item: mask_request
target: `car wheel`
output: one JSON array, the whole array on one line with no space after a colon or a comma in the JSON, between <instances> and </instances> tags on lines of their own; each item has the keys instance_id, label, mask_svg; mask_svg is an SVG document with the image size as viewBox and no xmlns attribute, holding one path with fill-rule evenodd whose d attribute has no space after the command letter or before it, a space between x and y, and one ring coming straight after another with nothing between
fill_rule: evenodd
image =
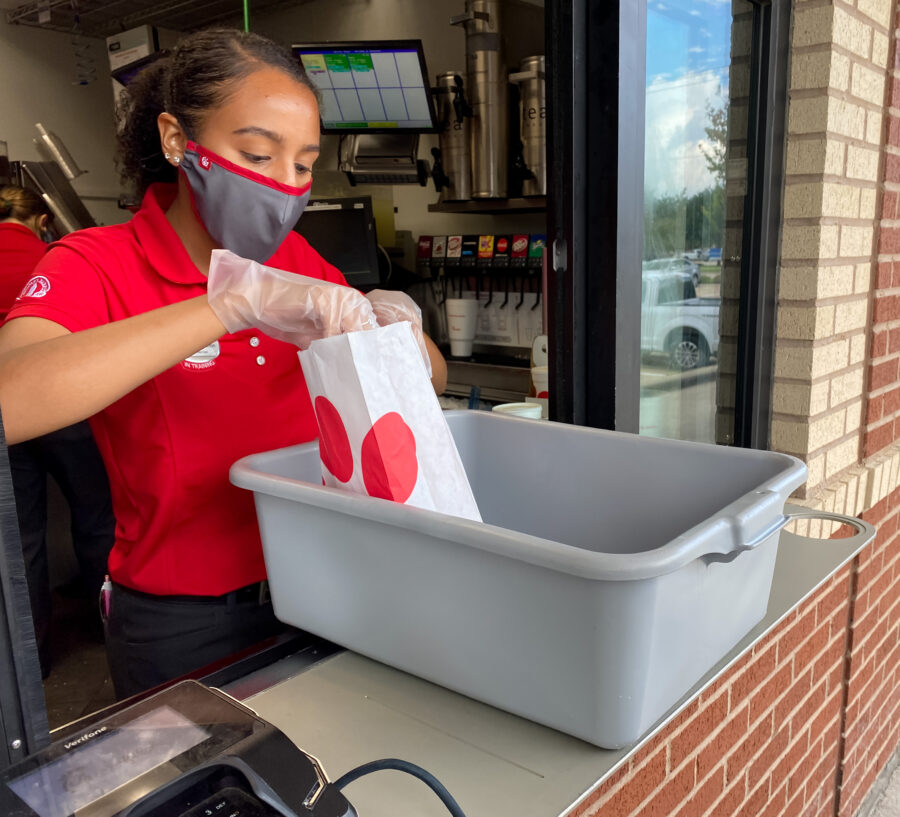
<instances>
[{"instance_id":1,"label":"car wheel","mask_svg":"<svg viewBox=\"0 0 900 817\"><path fill-rule=\"evenodd\" d=\"M673 368L683 371L688 371L706 365L709 359L709 350L705 341L695 330L685 330L687 331L673 333L668 343L671 364Z\"/></svg>"},{"instance_id":2,"label":"car wheel","mask_svg":"<svg viewBox=\"0 0 900 817\"><path fill-rule=\"evenodd\" d=\"M701 277L699 272L692 272L692 281L695 288L699 285L701 281Z\"/></svg>"}]
</instances>

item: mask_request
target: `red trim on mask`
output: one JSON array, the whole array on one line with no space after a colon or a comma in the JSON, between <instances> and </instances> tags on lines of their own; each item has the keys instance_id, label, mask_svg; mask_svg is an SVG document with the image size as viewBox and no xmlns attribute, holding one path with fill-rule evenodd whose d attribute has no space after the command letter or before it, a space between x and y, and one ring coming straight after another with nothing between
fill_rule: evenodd
<instances>
[{"instance_id":1,"label":"red trim on mask","mask_svg":"<svg viewBox=\"0 0 900 817\"><path fill-rule=\"evenodd\" d=\"M301 188L282 183L238 165L191 141L187 141L186 149L197 153L201 160L205 157L222 168L248 179L286 194L296 196L303 195L311 189L312 180L305 186Z\"/></svg>"}]
</instances>

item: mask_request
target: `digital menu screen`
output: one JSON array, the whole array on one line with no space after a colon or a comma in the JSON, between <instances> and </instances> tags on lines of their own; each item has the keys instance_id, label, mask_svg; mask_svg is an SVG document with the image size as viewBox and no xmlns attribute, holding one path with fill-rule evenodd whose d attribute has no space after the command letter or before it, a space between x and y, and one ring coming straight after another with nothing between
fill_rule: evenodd
<instances>
[{"instance_id":1,"label":"digital menu screen","mask_svg":"<svg viewBox=\"0 0 900 817\"><path fill-rule=\"evenodd\" d=\"M211 734L168 706L162 706L132 721L104 732L102 730L72 739L70 752L8 783L9 787L40 817L67 817L141 775L198 745Z\"/></svg>"},{"instance_id":2,"label":"digital menu screen","mask_svg":"<svg viewBox=\"0 0 900 817\"><path fill-rule=\"evenodd\" d=\"M293 46L310 80L318 90L321 98L320 113L322 128L324 133L381 132L396 130L430 131L435 129L430 88L425 71L421 47L416 41L404 43L354 43Z\"/></svg>"}]
</instances>

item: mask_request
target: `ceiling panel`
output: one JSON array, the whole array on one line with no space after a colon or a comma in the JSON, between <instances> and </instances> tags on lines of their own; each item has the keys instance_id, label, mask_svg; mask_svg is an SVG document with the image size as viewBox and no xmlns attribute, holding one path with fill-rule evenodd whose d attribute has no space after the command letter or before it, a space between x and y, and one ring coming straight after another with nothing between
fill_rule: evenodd
<instances>
[{"instance_id":1,"label":"ceiling panel","mask_svg":"<svg viewBox=\"0 0 900 817\"><path fill-rule=\"evenodd\" d=\"M69 0L35 0L27 3L16 5L6 11L7 22L32 26L63 32L79 31L87 36L106 37L145 24L182 32L189 32L215 25L243 25L243 3L232 0L102 0L78 0L77 4ZM266 10L291 5L300 5L311 0L254 0L250 5L251 16Z\"/></svg>"}]
</instances>

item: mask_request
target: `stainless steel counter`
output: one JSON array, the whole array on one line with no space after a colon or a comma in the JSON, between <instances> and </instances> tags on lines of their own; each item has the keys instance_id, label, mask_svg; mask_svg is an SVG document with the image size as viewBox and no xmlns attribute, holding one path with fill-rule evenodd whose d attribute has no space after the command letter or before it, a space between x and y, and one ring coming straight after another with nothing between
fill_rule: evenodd
<instances>
[{"instance_id":1,"label":"stainless steel counter","mask_svg":"<svg viewBox=\"0 0 900 817\"><path fill-rule=\"evenodd\" d=\"M478 387L481 398L488 401L507 402L521 401L529 392L531 381L530 368L505 365L478 363L460 360L447 359L448 383L444 393L451 396L468 397L473 387Z\"/></svg>"},{"instance_id":2,"label":"stainless steel counter","mask_svg":"<svg viewBox=\"0 0 900 817\"><path fill-rule=\"evenodd\" d=\"M619 751L607 751L498 710L350 652L341 652L308 669L286 659L225 688L281 729L300 747L319 758L332 779L367 761L393 756L417 763L435 774L449 789L468 816L511 814L521 817L551 817L565 813L670 720L680 710L855 555L874 535L874 529L861 523L863 532L851 539L811 540L784 532L781 537L767 616L635 746ZM430 817L446 817L447 811L424 785L410 776L387 770L354 782L344 792L363 817L393 817L399 812Z\"/></svg>"}]
</instances>

